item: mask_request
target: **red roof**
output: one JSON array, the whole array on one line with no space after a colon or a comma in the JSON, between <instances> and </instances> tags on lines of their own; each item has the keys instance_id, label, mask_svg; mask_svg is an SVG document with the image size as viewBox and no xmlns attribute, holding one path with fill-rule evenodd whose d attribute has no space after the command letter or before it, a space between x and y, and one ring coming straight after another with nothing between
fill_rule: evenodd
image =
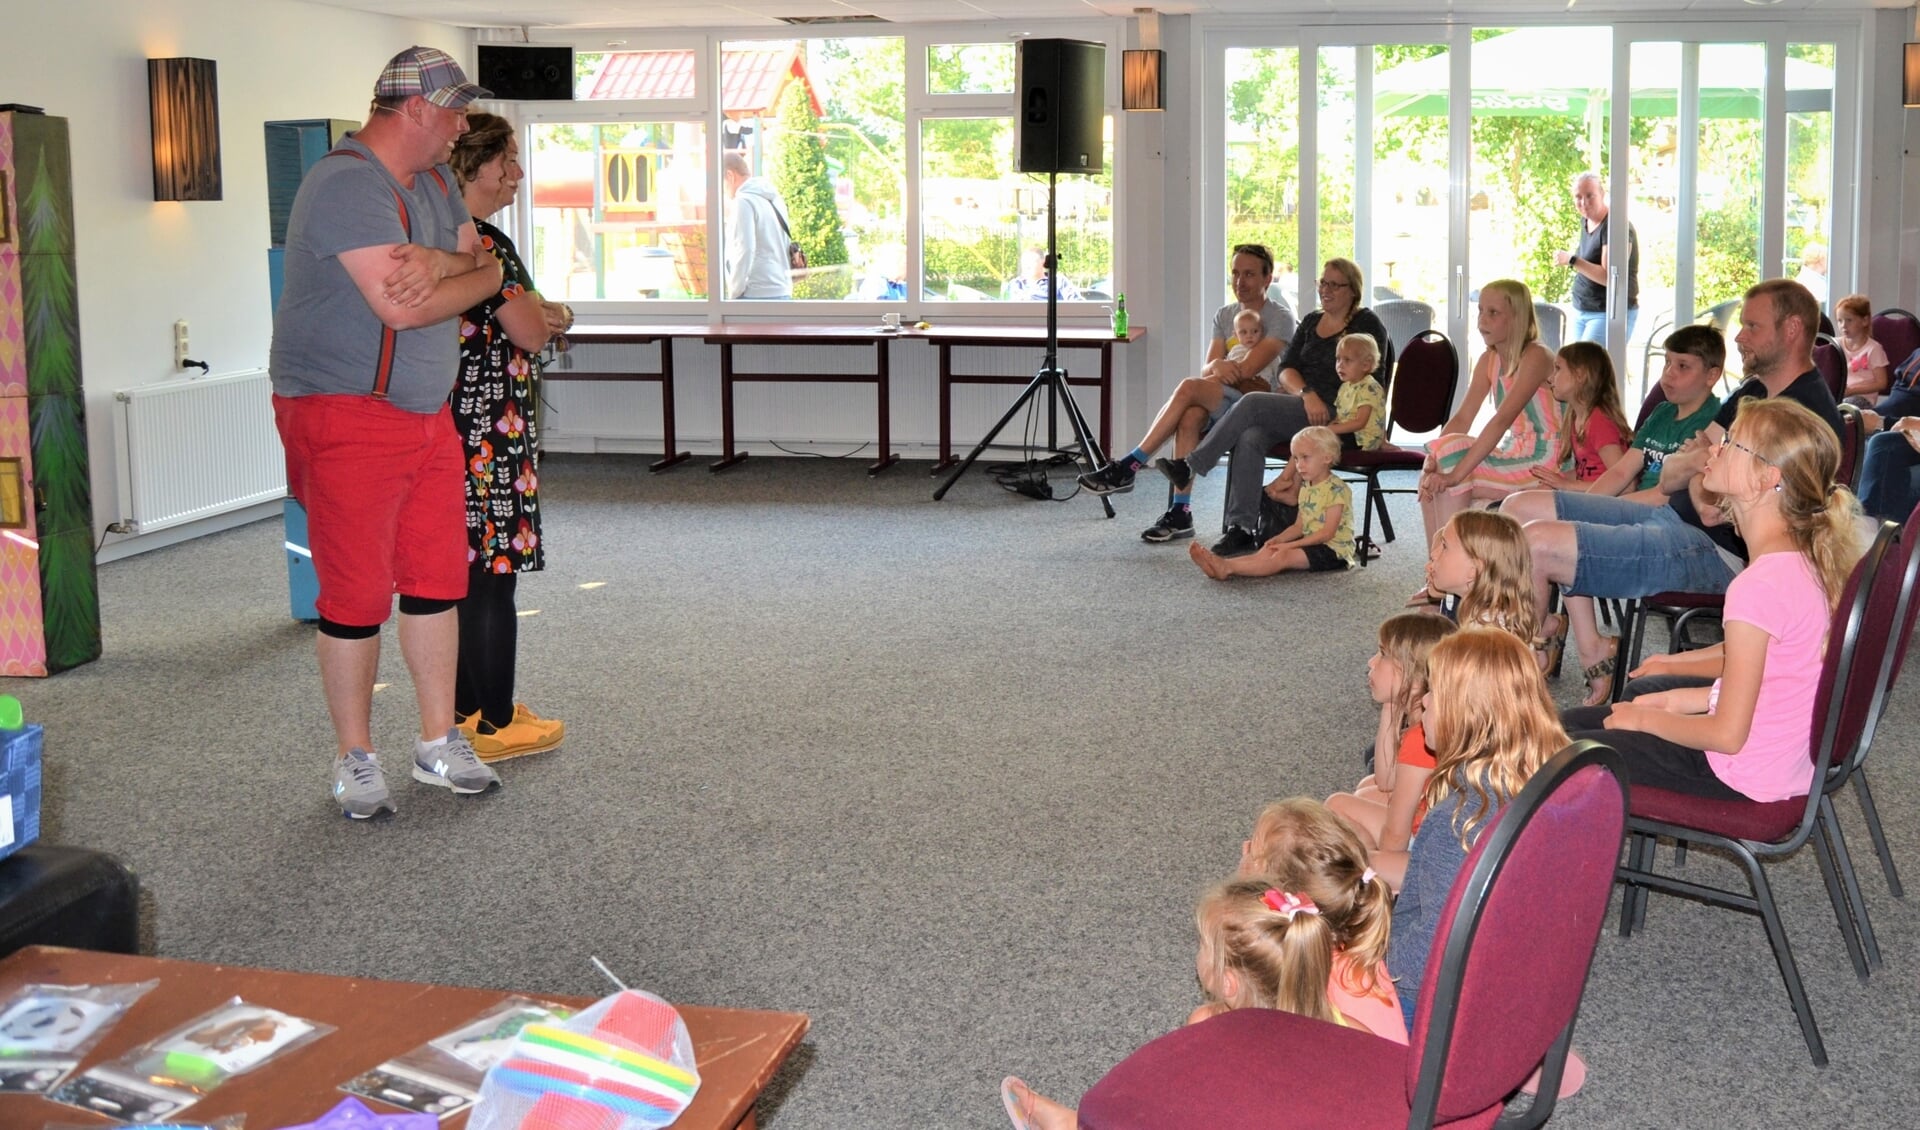
<instances>
[{"instance_id":1,"label":"red roof","mask_svg":"<svg viewBox=\"0 0 1920 1130\"><path fill-rule=\"evenodd\" d=\"M721 60L723 113L732 116L771 114L789 81L803 82L815 115L824 111L808 80L799 44L784 47L723 50ZM694 51L690 50L618 52L608 54L586 98L592 100L627 100L686 99L694 96Z\"/></svg>"}]
</instances>

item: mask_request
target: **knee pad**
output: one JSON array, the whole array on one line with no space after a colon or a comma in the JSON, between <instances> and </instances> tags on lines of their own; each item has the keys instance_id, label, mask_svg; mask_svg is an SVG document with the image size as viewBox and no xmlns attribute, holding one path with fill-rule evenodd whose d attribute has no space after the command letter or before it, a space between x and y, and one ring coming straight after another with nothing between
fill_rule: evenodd
<instances>
[{"instance_id":1,"label":"knee pad","mask_svg":"<svg viewBox=\"0 0 1920 1130\"><path fill-rule=\"evenodd\" d=\"M450 610L456 607L458 602L454 600L432 599L402 594L399 598L399 611L404 615L425 616L432 615Z\"/></svg>"},{"instance_id":2,"label":"knee pad","mask_svg":"<svg viewBox=\"0 0 1920 1130\"><path fill-rule=\"evenodd\" d=\"M376 624L368 626L346 625L321 617L318 623L318 630L322 635L345 640L354 640L370 638L378 635L382 625Z\"/></svg>"}]
</instances>

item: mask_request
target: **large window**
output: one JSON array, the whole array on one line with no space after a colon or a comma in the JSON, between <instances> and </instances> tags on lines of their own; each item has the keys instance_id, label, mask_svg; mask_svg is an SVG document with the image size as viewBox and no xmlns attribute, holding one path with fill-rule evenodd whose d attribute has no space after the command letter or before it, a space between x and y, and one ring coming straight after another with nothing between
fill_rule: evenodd
<instances>
[{"instance_id":1,"label":"large window","mask_svg":"<svg viewBox=\"0 0 1920 1130\"><path fill-rule=\"evenodd\" d=\"M776 193L805 265L789 270L793 299L862 302L1017 300L1035 283L1027 264L1046 245L1047 179L1013 171L1016 55L1012 43L944 42L937 36L878 35L834 38L691 40L645 50L595 50L576 53L576 102L518 107L528 122L528 237L534 273L543 289L572 301L642 302L705 301L728 296L727 254L741 174L761 181L750 193ZM1113 121L1106 119L1105 171L1095 176L1059 176L1057 221L1063 296L1098 302L1113 293Z\"/></svg>"}]
</instances>

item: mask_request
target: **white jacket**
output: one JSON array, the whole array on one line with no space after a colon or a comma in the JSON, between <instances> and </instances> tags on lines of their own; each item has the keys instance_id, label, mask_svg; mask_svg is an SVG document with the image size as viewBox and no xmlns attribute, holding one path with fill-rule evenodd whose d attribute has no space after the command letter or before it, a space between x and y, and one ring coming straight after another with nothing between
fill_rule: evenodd
<instances>
[{"instance_id":1,"label":"white jacket","mask_svg":"<svg viewBox=\"0 0 1920 1130\"><path fill-rule=\"evenodd\" d=\"M792 282L787 249L790 238L782 224L786 209L776 189L763 177L751 177L742 182L735 195L727 235L727 297L738 299L783 299L792 297Z\"/></svg>"}]
</instances>

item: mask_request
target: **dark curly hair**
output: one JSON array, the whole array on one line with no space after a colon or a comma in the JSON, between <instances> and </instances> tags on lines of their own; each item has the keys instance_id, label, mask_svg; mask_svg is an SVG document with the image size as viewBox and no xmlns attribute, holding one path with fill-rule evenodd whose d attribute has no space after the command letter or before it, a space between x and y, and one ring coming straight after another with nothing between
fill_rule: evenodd
<instances>
[{"instance_id":1,"label":"dark curly hair","mask_svg":"<svg viewBox=\"0 0 1920 1130\"><path fill-rule=\"evenodd\" d=\"M473 111L468 114L469 131L458 140L448 162L461 186L468 184L478 175L480 169L507 151L508 142L515 136L515 127L504 118L487 112Z\"/></svg>"}]
</instances>

